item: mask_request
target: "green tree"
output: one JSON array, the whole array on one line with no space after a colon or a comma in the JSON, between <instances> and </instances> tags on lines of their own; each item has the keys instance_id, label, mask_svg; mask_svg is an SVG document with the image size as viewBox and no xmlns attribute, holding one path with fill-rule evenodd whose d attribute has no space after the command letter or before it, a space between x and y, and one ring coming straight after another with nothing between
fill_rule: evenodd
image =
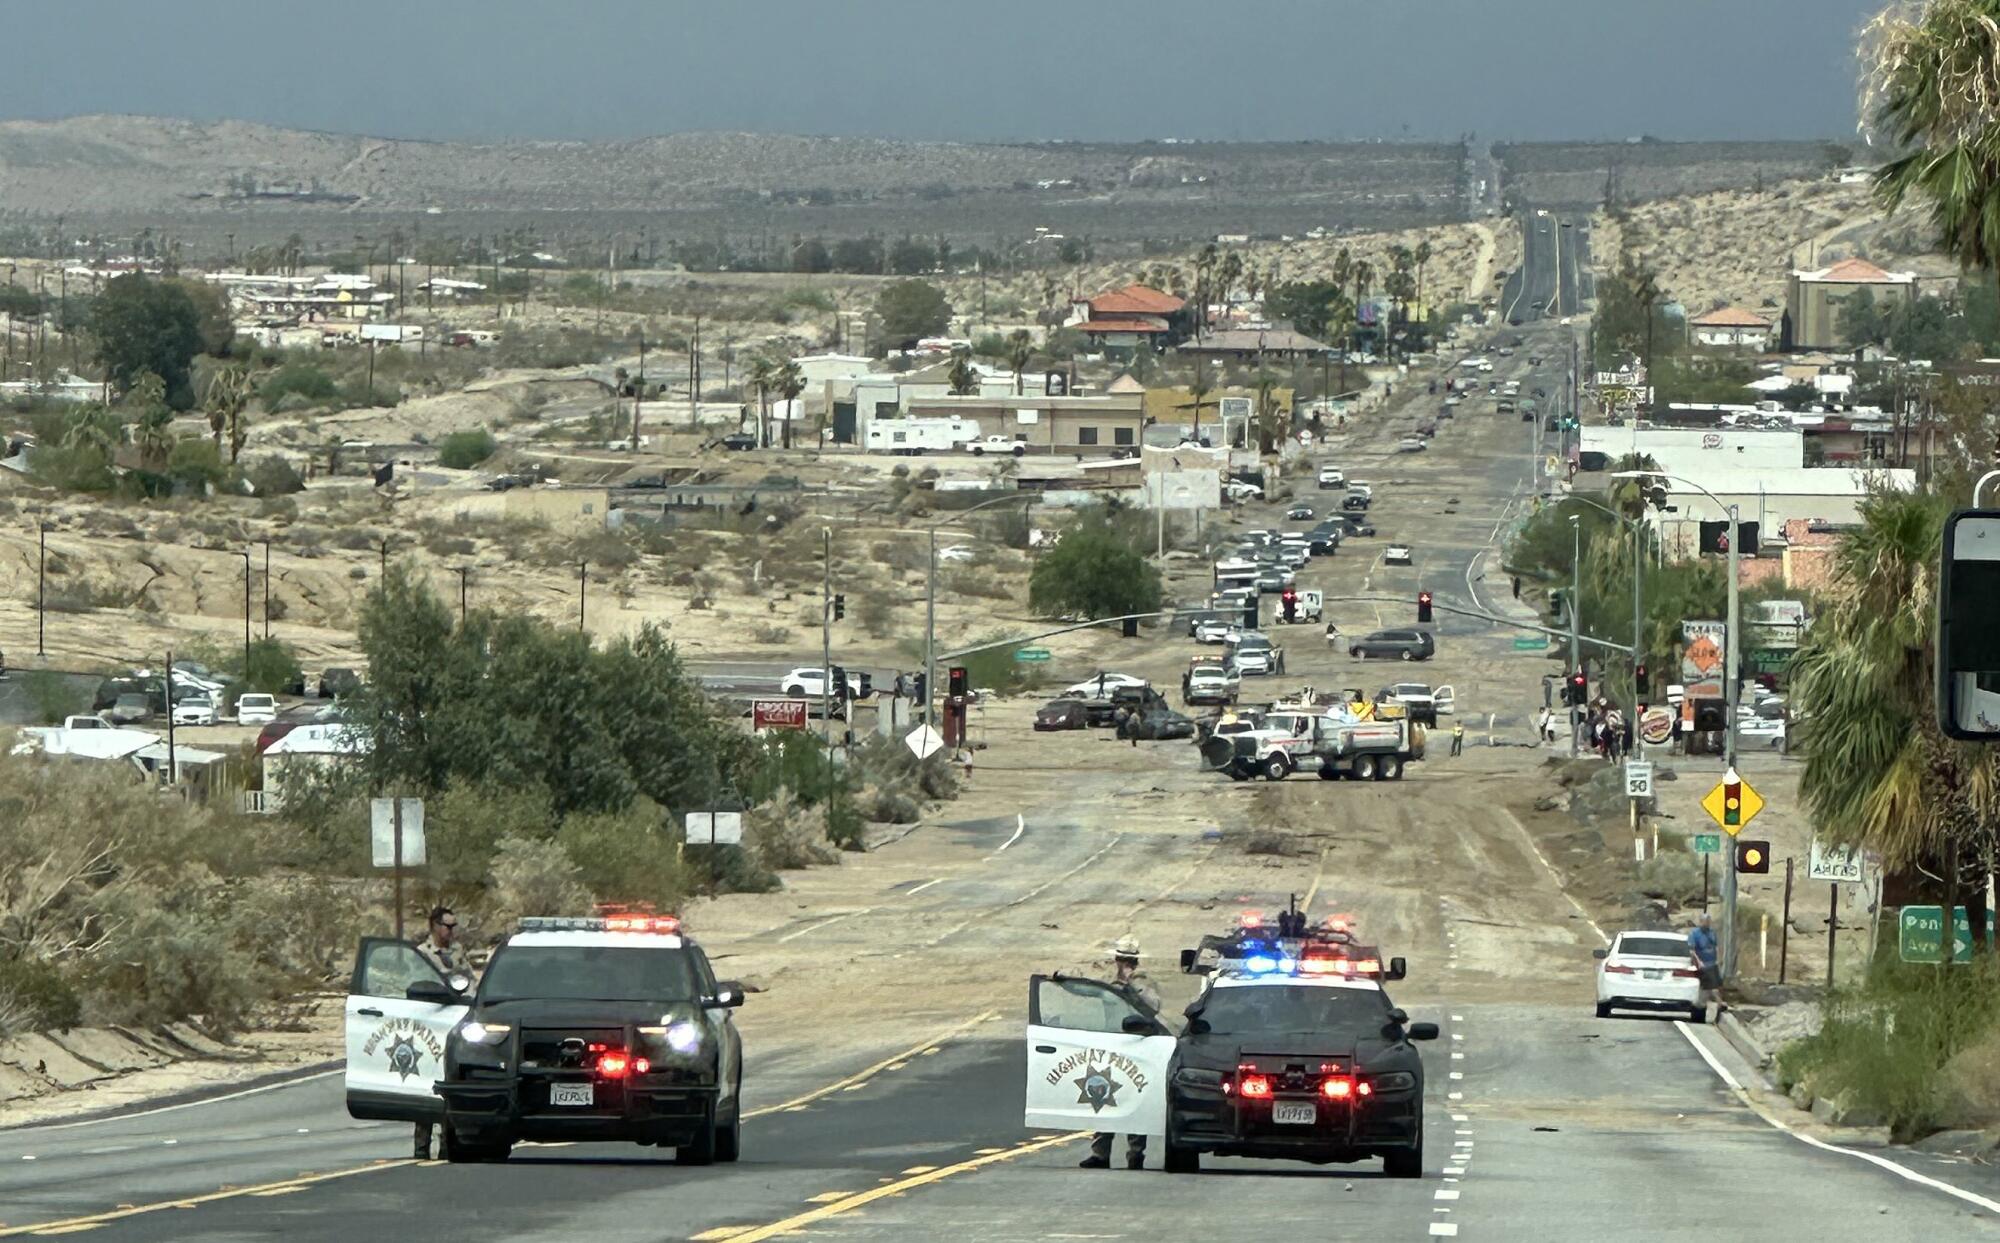
<instances>
[{"instance_id":1,"label":"green tree","mask_svg":"<svg viewBox=\"0 0 2000 1243\"><path fill-rule=\"evenodd\" d=\"M1992 865L2000 785L1995 748L1952 742L1938 728L1934 694L1937 579L1943 524L1954 506L1948 494L1884 490L1862 503L1859 523L1836 552L1834 585L1794 659L1792 696L1795 715L1810 722L1810 746L1799 788L1818 831L1837 841L1862 844L1881 853L1890 867L1918 866L1945 879L1945 903L1953 901L1953 888L1979 906Z\"/></svg>"},{"instance_id":2,"label":"green tree","mask_svg":"<svg viewBox=\"0 0 2000 1243\"><path fill-rule=\"evenodd\" d=\"M1849 296L1839 304L1837 317L1839 334L1854 345L1885 345L1888 339L1889 327L1872 292L1865 288Z\"/></svg>"},{"instance_id":3,"label":"green tree","mask_svg":"<svg viewBox=\"0 0 2000 1243\"><path fill-rule=\"evenodd\" d=\"M1081 517L1064 531L1057 545L1037 561L1030 578L1030 608L1044 617L1074 613L1091 619L1154 611L1160 606L1161 582L1158 571L1113 528L1104 513L1094 512Z\"/></svg>"},{"instance_id":4,"label":"green tree","mask_svg":"<svg viewBox=\"0 0 2000 1243\"><path fill-rule=\"evenodd\" d=\"M903 276L915 276L929 273L937 262L937 251L934 244L921 241L911 237L905 237L891 248L888 255L888 267L893 274Z\"/></svg>"},{"instance_id":5,"label":"green tree","mask_svg":"<svg viewBox=\"0 0 2000 1243\"><path fill-rule=\"evenodd\" d=\"M823 241L816 237L795 242L791 256L791 271L812 274L831 272L834 266L833 256Z\"/></svg>"},{"instance_id":6,"label":"green tree","mask_svg":"<svg viewBox=\"0 0 2000 1243\"><path fill-rule=\"evenodd\" d=\"M953 360L947 379L951 395L960 396L974 395L978 392L979 377L968 356L962 350L954 353Z\"/></svg>"},{"instance_id":7,"label":"green tree","mask_svg":"<svg viewBox=\"0 0 2000 1243\"><path fill-rule=\"evenodd\" d=\"M1336 327L1331 312L1340 306L1349 304L1343 283L1327 280L1283 282L1266 292L1265 309L1270 318L1290 322L1299 333L1327 342Z\"/></svg>"},{"instance_id":8,"label":"green tree","mask_svg":"<svg viewBox=\"0 0 2000 1243\"><path fill-rule=\"evenodd\" d=\"M1929 0L1920 6L1897 4L1886 9L1865 27L1862 53L1866 74L1860 107L1865 122L1898 156L1877 169L1874 182L1878 197L1891 214L1911 200L1921 203L1937 234L1939 248L1966 269L1994 277L2000 253L2000 77L1993 68L2000 60L2000 0Z\"/></svg>"},{"instance_id":9,"label":"green tree","mask_svg":"<svg viewBox=\"0 0 2000 1243\"><path fill-rule=\"evenodd\" d=\"M952 308L942 291L927 282L916 280L900 280L886 286L877 296L875 312L882 324L885 338L893 347L906 347L921 338L939 335L949 324Z\"/></svg>"},{"instance_id":10,"label":"green tree","mask_svg":"<svg viewBox=\"0 0 2000 1243\"><path fill-rule=\"evenodd\" d=\"M91 330L97 342L98 356L116 389L125 390L143 372L151 371L165 382L167 403L177 411L193 407L192 362L201 349L201 312L181 284L134 274L118 277L107 284L93 307Z\"/></svg>"},{"instance_id":11,"label":"green tree","mask_svg":"<svg viewBox=\"0 0 2000 1243\"><path fill-rule=\"evenodd\" d=\"M1025 368L1034 356L1034 346L1027 329L1017 329L1006 337L1005 350L1005 359L1014 373L1014 391L1017 396L1022 394Z\"/></svg>"}]
</instances>

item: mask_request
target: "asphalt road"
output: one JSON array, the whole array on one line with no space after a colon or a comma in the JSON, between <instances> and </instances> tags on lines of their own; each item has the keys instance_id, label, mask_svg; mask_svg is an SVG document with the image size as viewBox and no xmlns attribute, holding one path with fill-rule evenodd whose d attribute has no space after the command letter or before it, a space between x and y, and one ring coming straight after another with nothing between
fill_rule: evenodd
<instances>
[{"instance_id":1,"label":"asphalt road","mask_svg":"<svg viewBox=\"0 0 2000 1243\"><path fill-rule=\"evenodd\" d=\"M1590 272L1588 217L1561 215L1528 208L1518 218L1524 239L1523 262L1504 284L1500 305L1503 315L1510 323L1529 323L1542 318L1558 319L1580 313L1586 300L1594 296Z\"/></svg>"},{"instance_id":2,"label":"asphalt road","mask_svg":"<svg viewBox=\"0 0 2000 1243\"><path fill-rule=\"evenodd\" d=\"M1853 1154L1816 1148L1760 1118L1730 1086L1752 1076L1712 1029L1645 1019L1595 1020L1589 1009L1586 957L1569 951L1597 936L1546 877L1526 896L1490 893L1468 840L1530 856L1500 815L1445 826L1426 822L1423 783L1445 778L1428 760L1402 788L1291 783L1274 792L1318 806L1345 846L1307 896L1316 914L1352 902L1411 958L1414 978L1397 993L1414 1018L1440 1022L1443 1038L1427 1048L1427 1153L1422 1180L1389 1181L1374 1162L1346 1168L1218 1159L1196 1177L1146 1171L1080 1172L1081 1138L1021 1128L1024 1071L1019 1009L909 1045L817 1051L810 1031L747 1046L745 1158L737 1165L685 1169L651 1150L613 1146L524 1146L505 1167L410 1162L406 1127L348 1120L337 1075L125 1118L0 1131L0 1237L86 1233L96 1238L202 1240L441 1237L494 1241L757 1240L785 1235L894 1240L1355 1238L1956 1240L2000 1237L2000 1182L1988 1170L1899 1153L1903 1175ZM1169 807L1204 789L1262 793L1195 770L1175 749L1138 752L1088 738L1073 745L1117 752L1130 767L1080 758L1007 815L936 827L927 837L976 861L909 873L844 904L809 903L726 949L748 960L780 952L807 955L831 972L905 970L913 1006L976 975L1002 925L1055 956L1108 911L1186 900L1180 921L1214 920L1210 900L1132 887L1144 854L1190 848L1115 815L1135 789ZM1424 454L1395 455L1396 419L1421 413L1427 399L1334 441L1328 455L1378 485L1377 536L1313 563L1305 581L1336 593L1435 598L1524 620L1493 560L1529 475L1530 426L1468 401ZM1373 686L1410 675L1459 682L1462 709L1517 724L1533 712L1536 671L1561 667L1541 652L1514 652L1507 628L1441 613L1436 664L1358 663L1295 630L1293 677ZM1555 354L1556 325L1526 326L1524 348L1494 375L1530 379L1527 353ZM1340 605L1343 630L1369 623L1409 624L1392 606ZM1378 551L1392 538L1413 544L1414 567L1382 567ZM847 1035L871 1025L868 1013L826 1013ZM1490 781L1514 780L1503 752L1486 752ZM1493 910L1534 911L1495 937Z\"/></svg>"}]
</instances>

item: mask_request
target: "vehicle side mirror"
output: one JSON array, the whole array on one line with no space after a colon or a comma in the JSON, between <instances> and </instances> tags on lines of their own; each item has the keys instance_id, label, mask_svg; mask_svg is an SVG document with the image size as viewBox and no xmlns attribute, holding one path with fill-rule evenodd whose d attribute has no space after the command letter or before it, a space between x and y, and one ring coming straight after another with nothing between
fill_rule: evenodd
<instances>
[{"instance_id":1,"label":"vehicle side mirror","mask_svg":"<svg viewBox=\"0 0 2000 1243\"><path fill-rule=\"evenodd\" d=\"M1951 515L1944 526L1938 603L1936 697L1940 728L1951 738L1973 742L2000 743L2000 628L1993 625L1995 610L2000 608L2000 510L1964 510Z\"/></svg>"},{"instance_id":2,"label":"vehicle side mirror","mask_svg":"<svg viewBox=\"0 0 2000 1243\"><path fill-rule=\"evenodd\" d=\"M1408 1017L1407 1012L1400 1008L1393 1008L1388 1011L1387 1018L1388 1023L1400 1027L1408 1023Z\"/></svg>"},{"instance_id":3,"label":"vehicle side mirror","mask_svg":"<svg viewBox=\"0 0 2000 1243\"><path fill-rule=\"evenodd\" d=\"M1608 956L1608 950L1604 948L1594 949L1592 955L1595 960L1605 960Z\"/></svg>"},{"instance_id":4,"label":"vehicle side mirror","mask_svg":"<svg viewBox=\"0 0 2000 1243\"><path fill-rule=\"evenodd\" d=\"M710 1004L716 1007L732 1009L740 1007L744 1003L746 992L743 985L734 981L725 981L718 984L716 992Z\"/></svg>"},{"instance_id":5,"label":"vehicle side mirror","mask_svg":"<svg viewBox=\"0 0 2000 1243\"><path fill-rule=\"evenodd\" d=\"M1436 1040L1440 1034L1437 1024L1430 1022L1421 1022L1412 1025L1407 1029L1406 1038L1411 1041L1429 1041Z\"/></svg>"},{"instance_id":6,"label":"vehicle side mirror","mask_svg":"<svg viewBox=\"0 0 2000 1243\"><path fill-rule=\"evenodd\" d=\"M1124 1033L1143 1036L1157 1034L1159 1027L1157 1021L1147 1016L1138 1014L1127 1014L1120 1025Z\"/></svg>"},{"instance_id":7,"label":"vehicle side mirror","mask_svg":"<svg viewBox=\"0 0 2000 1243\"><path fill-rule=\"evenodd\" d=\"M1196 970L1199 951L1195 949L1190 948L1181 950L1179 958L1181 970L1185 973L1194 974Z\"/></svg>"},{"instance_id":8,"label":"vehicle side mirror","mask_svg":"<svg viewBox=\"0 0 2000 1243\"><path fill-rule=\"evenodd\" d=\"M1406 959L1399 956L1390 958L1384 978L1389 981L1400 981L1406 978Z\"/></svg>"},{"instance_id":9,"label":"vehicle side mirror","mask_svg":"<svg viewBox=\"0 0 2000 1243\"><path fill-rule=\"evenodd\" d=\"M456 989L450 984L435 980L419 980L409 985L406 990L405 999L437 1005L449 1005L463 1002L464 989ZM465 977L454 977L461 980Z\"/></svg>"}]
</instances>

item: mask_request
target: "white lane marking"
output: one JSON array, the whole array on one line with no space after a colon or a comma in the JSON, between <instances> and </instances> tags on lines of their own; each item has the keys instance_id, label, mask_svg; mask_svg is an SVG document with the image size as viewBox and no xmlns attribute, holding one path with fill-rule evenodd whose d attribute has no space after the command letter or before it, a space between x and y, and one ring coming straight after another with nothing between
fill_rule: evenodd
<instances>
[{"instance_id":1,"label":"white lane marking","mask_svg":"<svg viewBox=\"0 0 2000 1243\"><path fill-rule=\"evenodd\" d=\"M203 1106L223 1103L322 1079L344 1075L345 1071L343 1067L313 1073L217 1096L104 1117L61 1123L30 1124L8 1130L29 1131L54 1131L126 1121Z\"/></svg>"},{"instance_id":2,"label":"white lane marking","mask_svg":"<svg viewBox=\"0 0 2000 1243\"><path fill-rule=\"evenodd\" d=\"M1460 1091L1453 1091L1447 1093L1447 1099L1455 1101L1463 1099L1464 1094Z\"/></svg>"},{"instance_id":3,"label":"white lane marking","mask_svg":"<svg viewBox=\"0 0 2000 1243\"><path fill-rule=\"evenodd\" d=\"M1456 1022L1464 1022L1464 1016L1459 1014L1452 1014L1450 1017L1451 1021Z\"/></svg>"},{"instance_id":4,"label":"white lane marking","mask_svg":"<svg viewBox=\"0 0 2000 1243\"><path fill-rule=\"evenodd\" d=\"M1452 1188L1440 1188L1434 1194L1434 1199L1440 1201L1457 1201L1460 1197L1460 1190Z\"/></svg>"},{"instance_id":5,"label":"white lane marking","mask_svg":"<svg viewBox=\"0 0 2000 1243\"><path fill-rule=\"evenodd\" d=\"M1468 1139L1458 1139L1454 1141L1454 1148L1469 1149L1475 1147L1475 1141Z\"/></svg>"},{"instance_id":6,"label":"white lane marking","mask_svg":"<svg viewBox=\"0 0 2000 1243\"><path fill-rule=\"evenodd\" d=\"M1450 1036L1453 1041L1462 1041L1464 1038L1462 1034L1454 1033Z\"/></svg>"},{"instance_id":7,"label":"white lane marking","mask_svg":"<svg viewBox=\"0 0 2000 1243\"><path fill-rule=\"evenodd\" d=\"M174 1138L169 1138L162 1141L163 1146L173 1146L177 1144L178 1140Z\"/></svg>"},{"instance_id":8,"label":"white lane marking","mask_svg":"<svg viewBox=\"0 0 2000 1243\"><path fill-rule=\"evenodd\" d=\"M1449 1079L1455 1081L1464 1079L1463 1072L1453 1071L1449 1073Z\"/></svg>"},{"instance_id":9,"label":"white lane marking","mask_svg":"<svg viewBox=\"0 0 2000 1243\"><path fill-rule=\"evenodd\" d=\"M999 909L1006 909L1020 906L1052 887L1065 881L1087 868L1122 841L1123 834L1117 834L1107 843L1072 869L1037 886L1026 893L1003 904ZM935 946L990 914L992 909L982 910L927 942L926 947Z\"/></svg>"},{"instance_id":10,"label":"white lane marking","mask_svg":"<svg viewBox=\"0 0 2000 1243\"><path fill-rule=\"evenodd\" d=\"M1451 1176L1462 1176L1465 1172L1465 1167L1461 1166L1445 1166L1442 1171L1444 1175Z\"/></svg>"},{"instance_id":11,"label":"white lane marking","mask_svg":"<svg viewBox=\"0 0 2000 1243\"><path fill-rule=\"evenodd\" d=\"M870 913L877 908L871 907L834 916L819 923L808 926L778 938L779 943L787 943L810 934L847 919Z\"/></svg>"},{"instance_id":12,"label":"white lane marking","mask_svg":"<svg viewBox=\"0 0 2000 1243\"><path fill-rule=\"evenodd\" d=\"M935 878L916 886L904 892L903 897L913 896L941 882L944 878Z\"/></svg>"},{"instance_id":13,"label":"white lane marking","mask_svg":"<svg viewBox=\"0 0 2000 1243\"><path fill-rule=\"evenodd\" d=\"M1918 1172L1880 1155L1832 1144L1796 1130L1785 1122L1767 1113L1753 1102L1733 1075L1711 1053L1683 1021L1676 1020L1674 1025L1690 1043L1708 1066L1738 1097L1751 1112L1777 1130L1816 1149L1861 1160L1903 1179L1948 1195L1988 1211L2000 1213L2000 1202L1974 1193Z\"/></svg>"},{"instance_id":14,"label":"white lane marking","mask_svg":"<svg viewBox=\"0 0 2000 1243\"><path fill-rule=\"evenodd\" d=\"M1453 1051L1450 1055L1451 1060L1464 1060L1466 1055L1463 1052Z\"/></svg>"},{"instance_id":15,"label":"white lane marking","mask_svg":"<svg viewBox=\"0 0 2000 1243\"><path fill-rule=\"evenodd\" d=\"M37 1160L37 1156L30 1154L25 1154L20 1157L20 1160L30 1162Z\"/></svg>"},{"instance_id":16,"label":"white lane marking","mask_svg":"<svg viewBox=\"0 0 2000 1243\"><path fill-rule=\"evenodd\" d=\"M1454 1122L1464 1122L1469 1120L1469 1115L1454 1113L1449 1115Z\"/></svg>"},{"instance_id":17,"label":"white lane marking","mask_svg":"<svg viewBox=\"0 0 2000 1243\"><path fill-rule=\"evenodd\" d=\"M1460 1128L1455 1130L1455 1134L1459 1136L1470 1136L1474 1134L1473 1130L1468 1128Z\"/></svg>"},{"instance_id":18,"label":"white lane marking","mask_svg":"<svg viewBox=\"0 0 2000 1243\"><path fill-rule=\"evenodd\" d=\"M1453 1222L1431 1222L1428 1234L1432 1236L1445 1237L1455 1237L1458 1232L1458 1224Z\"/></svg>"},{"instance_id":19,"label":"white lane marking","mask_svg":"<svg viewBox=\"0 0 2000 1243\"><path fill-rule=\"evenodd\" d=\"M1015 833L1001 846L992 855L988 856L988 860L995 858L1018 841L1025 834L1025 823L1024 816L1017 813L1017 828Z\"/></svg>"}]
</instances>

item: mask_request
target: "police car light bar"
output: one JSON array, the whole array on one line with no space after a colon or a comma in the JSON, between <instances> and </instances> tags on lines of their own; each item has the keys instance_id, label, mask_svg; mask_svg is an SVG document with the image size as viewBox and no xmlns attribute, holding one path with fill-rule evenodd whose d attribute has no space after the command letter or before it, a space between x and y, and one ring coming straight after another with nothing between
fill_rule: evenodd
<instances>
[{"instance_id":1,"label":"police car light bar","mask_svg":"<svg viewBox=\"0 0 2000 1243\"><path fill-rule=\"evenodd\" d=\"M519 920L519 931L542 931L632 932L637 933L678 934L682 929L681 922L676 916L621 916L599 917L559 916L525 916Z\"/></svg>"}]
</instances>

